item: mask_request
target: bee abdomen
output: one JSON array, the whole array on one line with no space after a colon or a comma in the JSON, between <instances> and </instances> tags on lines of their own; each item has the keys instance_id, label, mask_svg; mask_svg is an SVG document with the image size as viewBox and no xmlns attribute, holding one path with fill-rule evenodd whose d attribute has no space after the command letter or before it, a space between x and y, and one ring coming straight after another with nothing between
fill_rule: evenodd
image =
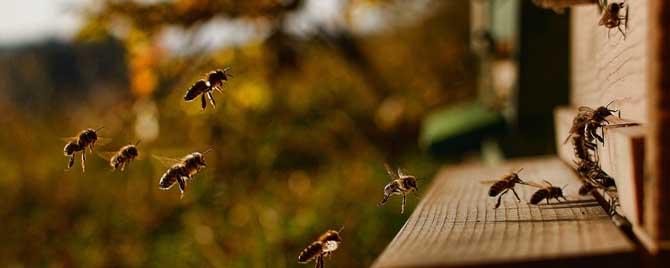
<instances>
[{"instance_id":1,"label":"bee abdomen","mask_svg":"<svg viewBox=\"0 0 670 268\"><path fill-rule=\"evenodd\" d=\"M546 189L541 189L537 191L531 196L530 203L534 205L539 203L540 202L544 199L548 197L549 193L550 192Z\"/></svg>"},{"instance_id":2,"label":"bee abdomen","mask_svg":"<svg viewBox=\"0 0 670 268\"><path fill-rule=\"evenodd\" d=\"M204 80L199 80L193 85L189 89L184 97L185 100L188 101L195 99L196 97L207 90L208 86L206 81Z\"/></svg>"},{"instance_id":3,"label":"bee abdomen","mask_svg":"<svg viewBox=\"0 0 670 268\"><path fill-rule=\"evenodd\" d=\"M590 191L593 191L595 187L592 184L588 183L584 183L580 188L578 192L579 194L583 196L588 194L592 192Z\"/></svg>"},{"instance_id":4,"label":"bee abdomen","mask_svg":"<svg viewBox=\"0 0 670 268\"><path fill-rule=\"evenodd\" d=\"M498 181L491 186L489 190L489 196L493 197L498 195L501 192L507 187L507 182L503 180L499 181Z\"/></svg>"},{"instance_id":5,"label":"bee abdomen","mask_svg":"<svg viewBox=\"0 0 670 268\"><path fill-rule=\"evenodd\" d=\"M312 260L322 253L323 245L323 243L319 241L315 241L304 249L299 255L298 258L298 262L301 263L306 263Z\"/></svg>"}]
</instances>

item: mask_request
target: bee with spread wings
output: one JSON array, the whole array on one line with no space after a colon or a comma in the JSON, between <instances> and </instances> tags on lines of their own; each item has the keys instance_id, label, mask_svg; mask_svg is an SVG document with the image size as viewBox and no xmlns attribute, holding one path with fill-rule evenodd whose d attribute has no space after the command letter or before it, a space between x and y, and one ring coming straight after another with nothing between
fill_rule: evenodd
<instances>
[{"instance_id":1,"label":"bee with spread wings","mask_svg":"<svg viewBox=\"0 0 670 268\"><path fill-rule=\"evenodd\" d=\"M501 199L507 192L511 190L514 194L517 200L519 201L521 200L514 188L516 184L527 184L517 175L524 169L522 168L515 172L511 172L496 180L485 180L480 183L487 184L491 184L491 185L487 194L491 197L499 196L493 209L497 209L501 204Z\"/></svg>"},{"instance_id":2,"label":"bee with spread wings","mask_svg":"<svg viewBox=\"0 0 670 268\"><path fill-rule=\"evenodd\" d=\"M386 203L391 196L396 195L402 195L401 215L402 213L403 215L406 201L406 195L410 193L416 193L418 190L417 182L417 178L411 175L407 175L403 170L399 168L394 171L387 163L385 166L386 170L392 181L387 184L384 188L384 196L382 201L378 205L380 206Z\"/></svg>"},{"instance_id":3,"label":"bee with spread wings","mask_svg":"<svg viewBox=\"0 0 670 268\"><path fill-rule=\"evenodd\" d=\"M213 149L209 149L201 153L199 152L194 152L183 157L184 158L179 159L157 156L152 156L162 163L162 164L169 167L167 171L161 176L159 183L159 188L162 190L168 190L176 183L178 183L182 199L188 182L198 171L206 166L204 158L205 154L211 151Z\"/></svg>"},{"instance_id":4,"label":"bee with spread wings","mask_svg":"<svg viewBox=\"0 0 670 268\"><path fill-rule=\"evenodd\" d=\"M563 195L563 191L567 186L566 184L563 188L554 186L549 182L543 179L544 184L541 184L533 182L526 182L527 185L539 188L530 198L530 204L536 205L540 203L542 200L546 200L547 204L549 204L550 199L556 199L560 204L561 200L558 198L561 198L567 202L567 198Z\"/></svg>"},{"instance_id":5,"label":"bee with spread wings","mask_svg":"<svg viewBox=\"0 0 670 268\"><path fill-rule=\"evenodd\" d=\"M99 155L102 159L108 160L109 164L112 168L112 170L119 170L123 172L126 166L131 162L136 159L140 159L139 151L137 146L141 142L138 140L135 144L131 144L121 147L118 151L106 152L100 152Z\"/></svg>"},{"instance_id":6,"label":"bee with spread wings","mask_svg":"<svg viewBox=\"0 0 670 268\"><path fill-rule=\"evenodd\" d=\"M625 40L627 34L621 29L622 21L627 23L628 15L628 7L625 3L625 1L618 3L611 3L607 4L605 8L602 9L602 13L601 17L599 21L599 25L604 26L608 29L608 37L609 39L611 29L616 27L622 34ZM622 11L625 7L626 9L625 16Z\"/></svg>"},{"instance_id":7,"label":"bee with spread wings","mask_svg":"<svg viewBox=\"0 0 670 268\"><path fill-rule=\"evenodd\" d=\"M67 142L64 148L64 155L69 157L67 169L69 169L74 165L76 153L81 152L81 162L82 172L85 172L86 148L92 153L96 143L101 144L108 142L110 140L98 136L98 132L105 127L101 127L97 129L93 129L89 128L82 131L76 136L67 138L62 138Z\"/></svg>"},{"instance_id":8,"label":"bee with spread wings","mask_svg":"<svg viewBox=\"0 0 670 268\"><path fill-rule=\"evenodd\" d=\"M343 228L338 231L332 230L328 230L323 234L315 241L310 244L299 253L298 258L298 262L303 264L311 261L316 260L315 268L324 268L324 257L329 257L339 246L342 241L340 234Z\"/></svg>"},{"instance_id":9,"label":"bee with spread wings","mask_svg":"<svg viewBox=\"0 0 670 268\"><path fill-rule=\"evenodd\" d=\"M228 81L228 78L233 76L226 72L231 69L228 67L222 70L220 69L212 71L207 75L207 79L200 79L195 83L188 89L184 98L185 101L191 101L200 96L201 102L201 106L203 110L207 107L207 103L205 99L205 94L213 107L216 108L216 104L212 93L214 89L222 93L221 89L224 81Z\"/></svg>"}]
</instances>

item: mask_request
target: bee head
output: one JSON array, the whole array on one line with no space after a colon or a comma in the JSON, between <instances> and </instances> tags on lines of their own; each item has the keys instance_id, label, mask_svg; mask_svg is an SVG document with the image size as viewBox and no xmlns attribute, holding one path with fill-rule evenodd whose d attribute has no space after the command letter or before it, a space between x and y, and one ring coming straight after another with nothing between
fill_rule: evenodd
<instances>
[{"instance_id":1,"label":"bee head","mask_svg":"<svg viewBox=\"0 0 670 268\"><path fill-rule=\"evenodd\" d=\"M128 147L127 151L128 155L135 157L137 157L139 154L137 147L134 145L132 145Z\"/></svg>"},{"instance_id":2,"label":"bee head","mask_svg":"<svg viewBox=\"0 0 670 268\"><path fill-rule=\"evenodd\" d=\"M193 163L197 165L197 166L206 167L206 164L204 160L204 156L202 153L196 152L191 154Z\"/></svg>"},{"instance_id":3,"label":"bee head","mask_svg":"<svg viewBox=\"0 0 670 268\"><path fill-rule=\"evenodd\" d=\"M417 180L416 178L412 176L409 176L404 179L405 186L407 186L407 188L414 189L418 189L417 186Z\"/></svg>"}]
</instances>

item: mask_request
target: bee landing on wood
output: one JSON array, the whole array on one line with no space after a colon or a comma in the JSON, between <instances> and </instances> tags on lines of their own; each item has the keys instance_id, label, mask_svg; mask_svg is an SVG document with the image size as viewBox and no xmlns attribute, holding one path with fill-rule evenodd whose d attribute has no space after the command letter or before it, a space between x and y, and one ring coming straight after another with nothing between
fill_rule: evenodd
<instances>
[{"instance_id":1,"label":"bee landing on wood","mask_svg":"<svg viewBox=\"0 0 670 268\"><path fill-rule=\"evenodd\" d=\"M177 182L179 186L182 199L188 182L198 171L206 166L204 159L205 154L213 149L209 149L203 153L195 152L187 155L180 160L155 156L153 156L166 165L173 163L161 177L159 183L159 189L164 190L168 190Z\"/></svg>"},{"instance_id":2,"label":"bee landing on wood","mask_svg":"<svg viewBox=\"0 0 670 268\"><path fill-rule=\"evenodd\" d=\"M65 138L65 140L68 140L64 148L64 155L69 157L68 165L67 169L70 169L74 164L75 160L75 156L77 152L81 152L81 162L82 172L85 172L86 148L88 147L92 154L94 146L96 142L99 138L97 132L105 127L101 127L95 130L93 129L87 129L80 132L77 136L69 138Z\"/></svg>"},{"instance_id":3,"label":"bee landing on wood","mask_svg":"<svg viewBox=\"0 0 670 268\"><path fill-rule=\"evenodd\" d=\"M320 236L317 240L313 242L300 252L298 256L298 263L307 263L311 261L316 260L315 268L324 268L324 257L330 256L339 246L342 240L339 234L342 230L342 227L339 231L329 230Z\"/></svg>"},{"instance_id":4,"label":"bee landing on wood","mask_svg":"<svg viewBox=\"0 0 670 268\"><path fill-rule=\"evenodd\" d=\"M523 168L516 172L512 172L508 174L497 180L491 180L481 181L481 183L488 184L493 183L490 187L488 193L489 196L492 197L498 196L498 198L494 209L496 209L501 205L501 199L510 189L513 193L519 202L521 200L516 192L514 188L517 183L521 184L525 184L525 182L521 180L517 173L522 172Z\"/></svg>"},{"instance_id":5,"label":"bee landing on wood","mask_svg":"<svg viewBox=\"0 0 670 268\"><path fill-rule=\"evenodd\" d=\"M608 28L608 37L609 39L611 29L616 27L622 34L625 40L627 34L621 29L622 21L624 21L627 23L628 12L628 8L623 1L619 3L610 3L603 9L601 17L599 21L599 25L602 25ZM626 9L626 14L624 15L621 14L625 5Z\"/></svg>"},{"instance_id":6,"label":"bee landing on wood","mask_svg":"<svg viewBox=\"0 0 670 268\"><path fill-rule=\"evenodd\" d=\"M560 204L561 200L558 198L562 198L567 201L563 194L563 190L567 185L562 188L553 186L550 182L544 180L545 185L538 184L529 182L528 185L540 188L532 195L530 200L530 204L537 205L543 200L547 200L546 201L548 205L550 199L556 199Z\"/></svg>"},{"instance_id":7,"label":"bee landing on wood","mask_svg":"<svg viewBox=\"0 0 670 268\"><path fill-rule=\"evenodd\" d=\"M118 169L123 172L126 166L135 159L139 157L139 152L137 146L141 141L137 141L135 144L131 144L124 146L115 152L108 152L100 153L101 157L109 161L109 165L110 165L114 171Z\"/></svg>"},{"instance_id":8,"label":"bee landing on wood","mask_svg":"<svg viewBox=\"0 0 670 268\"><path fill-rule=\"evenodd\" d=\"M201 106L203 110L207 107L207 103L205 99L205 94L213 107L216 108L216 104L212 92L214 90L221 92L221 87L223 86L223 82L228 80L228 78L233 76L226 72L231 68L229 67L222 70L221 69L212 71L207 75L207 79L200 79L188 89L184 98L185 101L191 101L200 95L201 101Z\"/></svg>"},{"instance_id":9,"label":"bee landing on wood","mask_svg":"<svg viewBox=\"0 0 670 268\"><path fill-rule=\"evenodd\" d=\"M384 204L388 201L391 196L396 195L402 195L401 214L404 214L404 210L406 201L406 195L410 193L415 193L418 191L417 180L416 176L407 175L403 170L399 168L394 171L388 164L384 164L388 175L391 177L392 181L387 184L384 188L384 196L382 201L378 205L380 206Z\"/></svg>"}]
</instances>

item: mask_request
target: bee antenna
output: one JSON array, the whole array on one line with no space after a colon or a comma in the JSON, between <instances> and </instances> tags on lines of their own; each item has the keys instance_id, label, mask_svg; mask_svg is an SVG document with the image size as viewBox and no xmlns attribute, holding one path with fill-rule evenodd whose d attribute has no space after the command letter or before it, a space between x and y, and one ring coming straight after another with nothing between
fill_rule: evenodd
<instances>
[{"instance_id":1,"label":"bee antenna","mask_svg":"<svg viewBox=\"0 0 670 268\"><path fill-rule=\"evenodd\" d=\"M615 103L616 99L611 101L604 107L608 108L610 104L611 105L614 101Z\"/></svg>"},{"instance_id":2,"label":"bee antenna","mask_svg":"<svg viewBox=\"0 0 670 268\"><path fill-rule=\"evenodd\" d=\"M567 184L565 185L561 188L563 190L569 185Z\"/></svg>"},{"instance_id":3,"label":"bee antenna","mask_svg":"<svg viewBox=\"0 0 670 268\"><path fill-rule=\"evenodd\" d=\"M514 173L519 173L525 168L520 168L519 170Z\"/></svg>"},{"instance_id":4,"label":"bee antenna","mask_svg":"<svg viewBox=\"0 0 670 268\"><path fill-rule=\"evenodd\" d=\"M101 127L96 129L95 132L97 132L105 128L104 127L104 126Z\"/></svg>"},{"instance_id":5,"label":"bee antenna","mask_svg":"<svg viewBox=\"0 0 670 268\"><path fill-rule=\"evenodd\" d=\"M344 223L338 231L338 233L342 232L345 226L344 227Z\"/></svg>"},{"instance_id":6,"label":"bee antenna","mask_svg":"<svg viewBox=\"0 0 670 268\"><path fill-rule=\"evenodd\" d=\"M135 144L136 146L139 145L140 141L141 143L141 138L140 140L139 138Z\"/></svg>"},{"instance_id":7,"label":"bee antenna","mask_svg":"<svg viewBox=\"0 0 670 268\"><path fill-rule=\"evenodd\" d=\"M210 148L206 150L202 153L203 155L206 154L214 149L212 146L211 148Z\"/></svg>"}]
</instances>

